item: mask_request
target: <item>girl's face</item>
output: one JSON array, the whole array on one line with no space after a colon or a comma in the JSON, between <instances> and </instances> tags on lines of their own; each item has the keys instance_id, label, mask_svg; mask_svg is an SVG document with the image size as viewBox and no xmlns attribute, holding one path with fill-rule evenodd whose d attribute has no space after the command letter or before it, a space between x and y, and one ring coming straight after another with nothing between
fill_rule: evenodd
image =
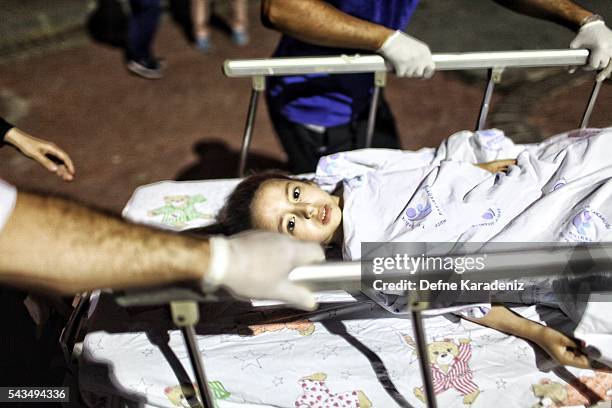
<instances>
[{"instance_id":1,"label":"girl's face","mask_svg":"<svg viewBox=\"0 0 612 408\"><path fill-rule=\"evenodd\" d=\"M271 179L263 183L255 195L251 208L253 222L255 228L279 232L291 235L299 239L327 243L331 241L342 220L342 212L339 206L339 198L331 195L320 188L316 184L294 180Z\"/></svg>"}]
</instances>

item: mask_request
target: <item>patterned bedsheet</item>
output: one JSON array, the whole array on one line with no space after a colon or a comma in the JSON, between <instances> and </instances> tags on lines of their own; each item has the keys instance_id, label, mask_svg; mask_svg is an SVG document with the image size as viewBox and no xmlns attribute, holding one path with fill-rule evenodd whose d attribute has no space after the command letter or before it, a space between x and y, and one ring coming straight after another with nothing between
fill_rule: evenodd
<instances>
[{"instance_id":1,"label":"patterned bedsheet","mask_svg":"<svg viewBox=\"0 0 612 408\"><path fill-rule=\"evenodd\" d=\"M406 316L391 315L369 302L356 302L351 304L327 305L314 314L256 309L244 304L215 304L201 309L202 324L198 326L198 346L203 358L208 379L218 407L385 407L403 406L424 407L422 385L410 321ZM425 318L428 347L438 404L442 407L551 407L588 405L589 398L612 400L612 374L558 367L541 352L525 341L448 315ZM121 309L103 295L90 319L90 333L86 336L80 363L80 384L83 397L91 407L125 406L126 401L138 401L137 406L156 407L189 407L194 400L195 382L182 336L172 328L168 311L159 308ZM516 308L522 315L535 320L562 324L558 310L534 307Z\"/></svg>"}]
</instances>

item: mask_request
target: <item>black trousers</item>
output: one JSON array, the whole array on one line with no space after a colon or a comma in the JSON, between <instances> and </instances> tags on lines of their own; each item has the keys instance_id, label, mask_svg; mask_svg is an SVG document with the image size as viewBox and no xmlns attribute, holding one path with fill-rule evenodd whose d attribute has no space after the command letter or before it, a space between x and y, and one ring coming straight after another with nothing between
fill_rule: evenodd
<instances>
[{"instance_id":1,"label":"black trousers","mask_svg":"<svg viewBox=\"0 0 612 408\"><path fill-rule=\"evenodd\" d=\"M61 386L67 368L63 363L63 356L58 341L62 328L67 321L62 317L53 312L44 327L44 332L40 338L36 338L36 327L23 302L28 293L0 286L0 319L2 323L2 330L0 336L0 386ZM76 398L78 390L71 390L71 402ZM56 406L54 403L47 406ZM16 404L10 406L22 406Z\"/></svg>"},{"instance_id":2,"label":"black trousers","mask_svg":"<svg viewBox=\"0 0 612 408\"><path fill-rule=\"evenodd\" d=\"M269 109L273 125L283 147L288 156L290 171L295 174L310 172L314 171L320 157L338 152L359 149L365 147L367 128L368 110L352 122L345 125L326 128L324 132L320 133L299 124L288 121L281 114ZM397 130L392 113L387 103L381 95L377 111L375 128L371 147L400 149Z\"/></svg>"},{"instance_id":3,"label":"black trousers","mask_svg":"<svg viewBox=\"0 0 612 408\"><path fill-rule=\"evenodd\" d=\"M152 45L162 12L160 5L160 0L130 0L130 4L132 12L129 19L127 38L126 57L128 60L145 61L153 56L152 49Z\"/></svg>"}]
</instances>

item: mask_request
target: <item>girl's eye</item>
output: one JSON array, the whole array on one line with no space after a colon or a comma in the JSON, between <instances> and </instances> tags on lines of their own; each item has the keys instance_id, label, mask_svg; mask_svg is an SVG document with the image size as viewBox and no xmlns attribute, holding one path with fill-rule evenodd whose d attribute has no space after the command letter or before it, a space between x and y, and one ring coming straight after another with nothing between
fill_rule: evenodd
<instances>
[{"instance_id":1,"label":"girl's eye","mask_svg":"<svg viewBox=\"0 0 612 408\"><path fill-rule=\"evenodd\" d=\"M300 195L300 189L299 187L295 187L293 191L293 199L297 201L299 199Z\"/></svg>"},{"instance_id":2,"label":"girl's eye","mask_svg":"<svg viewBox=\"0 0 612 408\"><path fill-rule=\"evenodd\" d=\"M291 218L288 222L287 225L287 229L289 232L293 232L295 227L295 218Z\"/></svg>"}]
</instances>

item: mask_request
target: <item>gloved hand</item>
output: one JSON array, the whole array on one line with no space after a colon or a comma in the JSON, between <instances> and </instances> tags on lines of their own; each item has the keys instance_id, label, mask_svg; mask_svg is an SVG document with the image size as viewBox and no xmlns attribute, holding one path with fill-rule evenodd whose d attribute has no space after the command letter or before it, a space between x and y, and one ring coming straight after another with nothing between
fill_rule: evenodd
<instances>
[{"instance_id":1,"label":"gloved hand","mask_svg":"<svg viewBox=\"0 0 612 408\"><path fill-rule=\"evenodd\" d=\"M393 67L397 76L418 77L430 78L434 74L435 67L429 47L424 43L398 30L386 39L382 46L377 52L383 56Z\"/></svg>"},{"instance_id":2,"label":"gloved hand","mask_svg":"<svg viewBox=\"0 0 612 408\"><path fill-rule=\"evenodd\" d=\"M294 268L305 264L321 262L325 259L323 250L319 244L313 242L299 241L289 236L271 232L251 231L226 238L222 237L211 237L210 242L210 263L208 272L203 281L204 291L221 285L236 295L243 298L280 300L302 309L312 310L317 306L314 297L310 291L291 282L287 278L290 271Z\"/></svg>"},{"instance_id":3,"label":"gloved hand","mask_svg":"<svg viewBox=\"0 0 612 408\"><path fill-rule=\"evenodd\" d=\"M607 27L603 21L595 21L583 25L576 36L570 44L570 48L575 49L582 48L586 48L590 50L590 54L587 69L592 70L604 69L609 64L612 57L612 31Z\"/></svg>"}]
</instances>

